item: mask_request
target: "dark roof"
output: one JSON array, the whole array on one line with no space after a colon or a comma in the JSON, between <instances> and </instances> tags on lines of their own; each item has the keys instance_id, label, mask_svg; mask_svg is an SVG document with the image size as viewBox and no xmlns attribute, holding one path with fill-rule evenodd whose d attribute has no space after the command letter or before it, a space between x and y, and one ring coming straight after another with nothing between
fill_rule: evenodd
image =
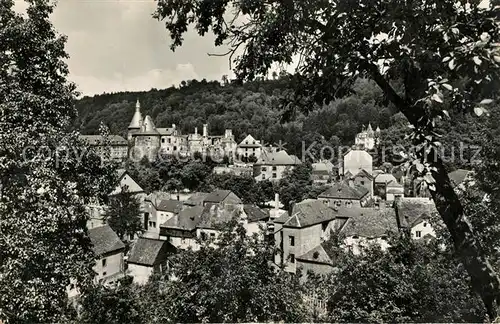
<instances>
[{"instance_id":1,"label":"dark roof","mask_svg":"<svg viewBox=\"0 0 500 324\"><path fill-rule=\"evenodd\" d=\"M177 200L167 199L165 200L161 200L157 206L157 210L161 211L165 211L174 213L178 213L182 208L183 204L183 202Z\"/></svg>"},{"instance_id":2,"label":"dark roof","mask_svg":"<svg viewBox=\"0 0 500 324\"><path fill-rule=\"evenodd\" d=\"M223 201L228 195L232 193L230 190L216 190L212 192L204 199L204 203L219 203Z\"/></svg>"},{"instance_id":3,"label":"dark roof","mask_svg":"<svg viewBox=\"0 0 500 324\"><path fill-rule=\"evenodd\" d=\"M240 216L242 211L238 205L228 205L222 206L215 204L210 204L205 206L201 218L201 220L197 227L199 228L212 229L216 229L217 225L219 225L230 221Z\"/></svg>"},{"instance_id":4,"label":"dark roof","mask_svg":"<svg viewBox=\"0 0 500 324\"><path fill-rule=\"evenodd\" d=\"M80 135L80 139L93 146L99 145L103 145L104 143L104 137L101 135ZM109 144L112 145L128 146L128 141L122 137L118 135L108 135Z\"/></svg>"},{"instance_id":5,"label":"dark roof","mask_svg":"<svg viewBox=\"0 0 500 324\"><path fill-rule=\"evenodd\" d=\"M210 193L198 192L194 192L186 201L182 202L186 205L193 206L201 206L203 205L203 201L206 199L209 194Z\"/></svg>"},{"instance_id":6,"label":"dark roof","mask_svg":"<svg viewBox=\"0 0 500 324\"><path fill-rule=\"evenodd\" d=\"M118 169L116 170L118 177L119 181L127 172L125 169Z\"/></svg>"},{"instance_id":7,"label":"dark roof","mask_svg":"<svg viewBox=\"0 0 500 324\"><path fill-rule=\"evenodd\" d=\"M112 229L109 225L105 225L93 228L88 230L89 237L93 245L93 250L95 254L99 256L108 253L126 248L125 247L124 243L120 240L118 236Z\"/></svg>"},{"instance_id":8,"label":"dark roof","mask_svg":"<svg viewBox=\"0 0 500 324\"><path fill-rule=\"evenodd\" d=\"M381 237L385 235L389 232L397 232L397 221L394 209L390 208L377 209L373 208L349 207L351 208L339 208L338 213L340 215L349 217L347 223L342 230L342 233L347 236L359 236L369 238Z\"/></svg>"},{"instance_id":9,"label":"dark roof","mask_svg":"<svg viewBox=\"0 0 500 324\"><path fill-rule=\"evenodd\" d=\"M399 226L405 228L414 224L418 219L423 218L428 218L433 215L437 215L438 212L432 199L426 198L416 198L412 197L410 198L406 197L397 199L396 200L395 205L395 209L397 214Z\"/></svg>"},{"instance_id":10,"label":"dark roof","mask_svg":"<svg viewBox=\"0 0 500 324\"><path fill-rule=\"evenodd\" d=\"M300 228L309 226L327 221L330 221L336 218L337 212L332 208L327 206L323 201L315 200L305 200L305 201L295 204L292 211L292 215L285 221L283 226Z\"/></svg>"},{"instance_id":11,"label":"dark roof","mask_svg":"<svg viewBox=\"0 0 500 324\"><path fill-rule=\"evenodd\" d=\"M358 185L354 185L353 187L349 186L346 182L341 182L336 184L329 188L318 196L322 198L341 199L352 199L359 200L369 193L368 189L364 187Z\"/></svg>"},{"instance_id":12,"label":"dark roof","mask_svg":"<svg viewBox=\"0 0 500 324\"><path fill-rule=\"evenodd\" d=\"M195 206L193 207L185 208L177 214L170 218L164 223L160 225L160 227L178 229L186 230L190 231L194 230L201 220L201 216L204 210L204 208L200 206Z\"/></svg>"},{"instance_id":13,"label":"dark roof","mask_svg":"<svg viewBox=\"0 0 500 324\"><path fill-rule=\"evenodd\" d=\"M258 221L265 220L269 218L269 213L266 212L258 207L254 205L249 204L245 204L244 207L244 211L247 215L248 219L249 222L253 222Z\"/></svg>"},{"instance_id":14,"label":"dark roof","mask_svg":"<svg viewBox=\"0 0 500 324\"><path fill-rule=\"evenodd\" d=\"M459 185L464 182L469 175L470 173L471 175L472 171L463 169L457 169L457 170L450 172L448 175L452 184L454 187Z\"/></svg>"},{"instance_id":15,"label":"dark roof","mask_svg":"<svg viewBox=\"0 0 500 324\"><path fill-rule=\"evenodd\" d=\"M359 176L365 177L369 179L369 180L373 180L374 178L371 174L364 169L362 169L355 175L351 177L354 178L355 178Z\"/></svg>"},{"instance_id":16,"label":"dark roof","mask_svg":"<svg viewBox=\"0 0 500 324\"><path fill-rule=\"evenodd\" d=\"M379 173L375 178L375 183L385 183L387 184L393 181L397 181L393 174L387 173Z\"/></svg>"},{"instance_id":17,"label":"dark roof","mask_svg":"<svg viewBox=\"0 0 500 324\"><path fill-rule=\"evenodd\" d=\"M331 241L326 241L317 246L311 250L300 256L295 258L299 260L317 263L323 264L334 265L335 258L334 243Z\"/></svg>"},{"instance_id":18,"label":"dark roof","mask_svg":"<svg viewBox=\"0 0 500 324\"><path fill-rule=\"evenodd\" d=\"M175 253L176 249L167 241L163 240L159 240L147 238L139 238L133 246L128 259L128 263L132 263L137 264L153 266L153 265L161 263L165 261L169 253Z\"/></svg>"},{"instance_id":19,"label":"dark roof","mask_svg":"<svg viewBox=\"0 0 500 324\"><path fill-rule=\"evenodd\" d=\"M283 150L276 152L270 152L266 150L263 150L259 159L254 165L294 165L301 164L301 162L296 156L290 155L285 151Z\"/></svg>"}]
</instances>

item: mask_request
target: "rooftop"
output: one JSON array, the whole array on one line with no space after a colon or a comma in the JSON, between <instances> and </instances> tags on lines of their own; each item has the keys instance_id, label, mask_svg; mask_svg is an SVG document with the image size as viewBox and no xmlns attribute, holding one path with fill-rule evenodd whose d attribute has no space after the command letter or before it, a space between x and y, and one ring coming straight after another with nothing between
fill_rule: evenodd
<instances>
[{"instance_id":1,"label":"rooftop","mask_svg":"<svg viewBox=\"0 0 500 324\"><path fill-rule=\"evenodd\" d=\"M92 243L94 253L99 256L108 253L120 250L125 248L124 243L120 240L118 236L112 229L109 225L104 225L102 226L93 228L88 230L89 237Z\"/></svg>"},{"instance_id":2,"label":"rooftop","mask_svg":"<svg viewBox=\"0 0 500 324\"><path fill-rule=\"evenodd\" d=\"M473 171L462 169L458 169L454 171L453 171L448 174L449 177L453 187L455 187L459 185L465 181L469 177L473 174Z\"/></svg>"},{"instance_id":3,"label":"rooftop","mask_svg":"<svg viewBox=\"0 0 500 324\"><path fill-rule=\"evenodd\" d=\"M323 198L338 199L350 199L359 200L369 193L368 189L364 187L356 185L352 186L344 182L340 182L335 184L320 194L319 197Z\"/></svg>"},{"instance_id":4,"label":"rooftop","mask_svg":"<svg viewBox=\"0 0 500 324\"><path fill-rule=\"evenodd\" d=\"M301 164L300 160L296 157L292 155L289 155L286 151L282 150L277 152L270 152L266 150L263 150L261 155L259 159L254 165L294 165Z\"/></svg>"},{"instance_id":5,"label":"rooftop","mask_svg":"<svg viewBox=\"0 0 500 324\"><path fill-rule=\"evenodd\" d=\"M243 208L244 208L244 212L247 214L248 220L249 222L253 222L265 220L269 218L269 213L256 206L252 204L245 204Z\"/></svg>"},{"instance_id":6,"label":"rooftop","mask_svg":"<svg viewBox=\"0 0 500 324\"><path fill-rule=\"evenodd\" d=\"M104 143L104 136L100 135L80 135L80 139L85 142L92 146L101 145L105 144ZM128 145L128 141L122 137L118 135L108 135L108 140L110 145L115 145L126 146Z\"/></svg>"},{"instance_id":7,"label":"rooftop","mask_svg":"<svg viewBox=\"0 0 500 324\"><path fill-rule=\"evenodd\" d=\"M378 174L375 179L375 183L385 183L387 184L393 181L397 183L397 179L392 174L388 173L380 173L382 174Z\"/></svg>"},{"instance_id":8,"label":"rooftop","mask_svg":"<svg viewBox=\"0 0 500 324\"><path fill-rule=\"evenodd\" d=\"M183 202L181 201L169 199L163 199L158 203L157 208L158 211L164 211L173 213L177 213L181 210L183 206Z\"/></svg>"},{"instance_id":9,"label":"rooftop","mask_svg":"<svg viewBox=\"0 0 500 324\"><path fill-rule=\"evenodd\" d=\"M216 229L218 225L226 223L241 216L241 208L236 205L229 205L221 206L213 204L205 205L203 212L201 216L201 220L197 227L201 228L210 229Z\"/></svg>"},{"instance_id":10,"label":"rooftop","mask_svg":"<svg viewBox=\"0 0 500 324\"><path fill-rule=\"evenodd\" d=\"M128 263L138 264L152 266L160 263L166 260L169 253L175 253L175 248L167 241L163 240L159 240L147 238L139 238L135 243L132 248L128 259Z\"/></svg>"},{"instance_id":11,"label":"rooftop","mask_svg":"<svg viewBox=\"0 0 500 324\"><path fill-rule=\"evenodd\" d=\"M395 208L398 218L399 226L405 228L411 226L420 218L428 218L438 213L438 212L432 199L427 198L405 197L396 200L395 204Z\"/></svg>"},{"instance_id":12,"label":"rooftop","mask_svg":"<svg viewBox=\"0 0 500 324\"><path fill-rule=\"evenodd\" d=\"M287 212L274 221L277 223L283 223L283 226L300 228L310 226L327 221L331 221L337 217L337 212L332 208L327 206L323 201L315 200L310 200L308 199L294 205L291 216L289 216Z\"/></svg>"},{"instance_id":13,"label":"rooftop","mask_svg":"<svg viewBox=\"0 0 500 324\"><path fill-rule=\"evenodd\" d=\"M232 193L230 190L216 190L207 195L208 196L204 199L204 203L219 203L223 201L228 196Z\"/></svg>"},{"instance_id":14,"label":"rooftop","mask_svg":"<svg viewBox=\"0 0 500 324\"><path fill-rule=\"evenodd\" d=\"M349 218L341 233L347 236L359 236L367 238L376 238L384 236L389 232L398 232L396 214L393 208L382 208L380 209L370 208L352 207L350 208L338 208L338 214Z\"/></svg>"},{"instance_id":15,"label":"rooftop","mask_svg":"<svg viewBox=\"0 0 500 324\"><path fill-rule=\"evenodd\" d=\"M184 202L185 205L194 206L202 206L204 201L207 197L209 194L210 193L199 192L195 192L185 201Z\"/></svg>"},{"instance_id":16,"label":"rooftop","mask_svg":"<svg viewBox=\"0 0 500 324\"><path fill-rule=\"evenodd\" d=\"M204 208L200 206L196 206L190 207L184 209L177 214L170 218L164 223L160 225L160 227L193 231L200 222L202 214L203 214Z\"/></svg>"}]
</instances>

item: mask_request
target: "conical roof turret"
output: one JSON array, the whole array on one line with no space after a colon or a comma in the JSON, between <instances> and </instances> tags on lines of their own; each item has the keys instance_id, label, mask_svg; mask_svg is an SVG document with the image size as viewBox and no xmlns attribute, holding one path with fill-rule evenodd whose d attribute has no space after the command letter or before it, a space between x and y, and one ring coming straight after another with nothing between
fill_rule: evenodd
<instances>
[{"instance_id":1,"label":"conical roof turret","mask_svg":"<svg viewBox=\"0 0 500 324\"><path fill-rule=\"evenodd\" d=\"M368 125L367 132L369 133L373 133L373 130L370 123Z\"/></svg>"},{"instance_id":2,"label":"conical roof turret","mask_svg":"<svg viewBox=\"0 0 500 324\"><path fill-rule=\"evenodd\" d=\"M148 114L144 119L144 121L145 131L148 132L154 131L156 128L151 117Z\"/></svg>"},{"instance_id":3,"label":"conical roof turret","mask_svg":"<svg viewBox=\"0 0 500 324\"><path fill-rule=\"evenodd\" d=\"M140 129L142 124L143 118L142 120L142 115L140 111L140 104L139 100L137 100L136 105L136 109L130 124L128 128L131 129Z\"/></svg>"},{"instance_id":4,"label":"conical roof turret","mask_svg":"<svg viewBox=\"0 0 500 324\"><path fill-rule=\"evenodd\" d=\"M376 130L377 133L381 132L380 127L377 127Z\"/></svg>"}]
</instances>

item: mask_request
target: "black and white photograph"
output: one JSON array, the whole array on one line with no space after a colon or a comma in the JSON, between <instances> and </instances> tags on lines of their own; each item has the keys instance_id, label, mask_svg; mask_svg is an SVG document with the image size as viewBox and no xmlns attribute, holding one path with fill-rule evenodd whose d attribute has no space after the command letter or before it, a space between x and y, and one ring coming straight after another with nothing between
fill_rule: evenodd
<instances>
[{"instance_id":1,"label":"black and white photograph","mask_svg":"<svg viewBox=\"0 0 500 324\"><path fill-rule=\"evenodd\" d=\"M500 323L500 0L0 0L0 324L23 323L436 323Z\"/></svg>"}]
</instances>

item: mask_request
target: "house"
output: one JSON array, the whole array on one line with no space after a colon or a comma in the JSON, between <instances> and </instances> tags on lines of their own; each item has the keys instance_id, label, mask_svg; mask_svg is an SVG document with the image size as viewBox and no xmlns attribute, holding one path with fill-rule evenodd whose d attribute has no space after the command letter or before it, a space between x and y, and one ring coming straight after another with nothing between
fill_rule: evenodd
<instances>
[{"instance_id":1,"label":"house","mask_svg":"<svg viewBox=\"0 0 500 324\"><path fill-rule=\"evenodd\" d=\"M260 158L262 151L262 146L261 142L253 137L249 134L238 144L236 152L236 157L241 160L247 162L249 157L253 156L256 162Z\"/></svg>"},{"instance_id":2,"label":"house","mask_svg":"<svg viewBox=\"0 0 500 324\"><path fill-rule=\"evenodd\" d=\"M109 158L120 161L127 159L128 155L128 141L122 137L118 135L110 135L106 138L101 135L80 135L80 140L86 143L98 154L104 159L107 148L109 148Z\"/></svg>"},{"instance_id":3,"label":"house","mask_svg":"<svg viewBox=\"0 0 500 324\"><path fill-rule=\"evenodd\" d=\"M366 170L371 176L372 172L373 158L367 151L354 149L345 154L343 160L343 167L342 174L345 175L348 171L353 175L357 174L362 170Z\"/></svg>"},{"instance_id":4,"label":"house","mask_svg":"<svg viewBox=\"0 0 500 324\"><path fill-rule=\"evenodd\" d=\"M380 135L380 130L379 126L374 132L373 130L370 123L369 124L366 130L363 124L362 130L361 132L357 134L355 138L355 145L363 149L370 150L374 148L377 143L378 145L378 139Z\"/></svg>"},{"instance_id":5,"label":"house","mask_svg":"<svg viewBox=\"0 0 500 324\"><path fill-rule=\"evenodd\" d=\"M278 264L284 263L286 271L295 273L297 269L297 264L296 257L301 256L329 239L331 232L337 230L341 224L337 219L337 212L319 200L308 199L294 205L290 214L284 214L274 221L274 240L281 253L275 256L275 263Z\"/></svg>"},{"instance_id":6,"label":"house","mask_svg":"<svg viewBox=\"0 0 500 324\"><path fill-rule=\"evenodd\" d=\"M117 234L113 231L109 225L104 225L90 229L89 229L88 233L92 244L94 253L97 257L96 263L93 269L96 273L95 278L95 282L102 282L105 284L113 284L118 279L124 276L124 259L125 245L119 238Z\"/></svg>"},{"instance_id":7,"label":"house","mask_svg":"<svg viewBox=\"0 0 500 324\"><path fill-rule=\"evenodd\" d=\"M253 174L253 168L249 166L242 166L231 165L227 166L217 166L213 168L213 173L216 174L231 174L237 176L252 176Z\"/></svg>"},{"instance_id":8,"label":"house","mask_svg":"<svg viewBox=\"0 0 500 324\"><path fill-rule=\"evenodd\" d=\"M270 214L257 206L253 204L243 204L243 210L247 217L247 231L249 235L253 235L254 233L258 233L262 234L262 230L266 231L267 227L267 224L270 219Z\"/></svg>"},{"instance_id":9,"label":"house","mask_svg":"<svg viewBox=\"0 0 500 324\"><path fill-rule=\"evenodd\" d=\"M466 184L470 183L471 184L473 183L474 179L474 171L462 169L458 169L449 173L448 174L448 178L449 177L453 187L456 188L463 190L466 188Z\"/></svg>"},{"instance_id":10,"label":"house","mask_svg":"<svg viewBox=\"0 0 500 324\"><path fill-rule=\"evenodd\" d=\"M396 182L397 184L397 180L392 173L383 173L383 172L377 174L374 179L374 194L386 200L387 184L388 184L392 182Z\"/></svg>"},{"instance_id":11,"label":"house","mask_svg":"<svg viewBox=\"0 0 500 324\"><path fill-rule=\"evenodd\" d=\"M352 180L348 182L344 181L335 184L323 192L318 196L318 199L324 201L328 206L333 207L339 207L343 206L348 207L361 207L366 205L370 198L369 190L364 187L359 185L355 185Z\"/></svg>"},{"instance_id":12,"label":"house","mask_svg":"<svg viewBox=\"0 0 500 324\"><path fill-rule=\"evenodd\" d=\"M183 200L184 205L189 206L203 206L203 203L209 194L210 193L198 192L193 192L184 202Z\"/></svg>"},{"instance_id":13,"label":"house","mask_svg":"<svg viewBox=\"0 0 500 324\"><path fill-rule=\"evenodd\" d=\"M338 214L348 219L341 232L344 238L344 245L355 254L359 254L363 246L370 244L378 244L384 251L388 246L387 237L390 232L396 233L398 230L396 214L393 208L361 208L357 207L353 208L347 208L343 207L338 209Z\"/></svg>"},{"instance_id":14,"label":"house","mask_svg":"<svg viewBox=\"0 0 500 324\"><path fill-rule=\"evenodd\" d=\"M432 199L428 198L410 197L403 197L395 200L395 208L398 224L400 230L409 232L412 238L417 240L425 237L428 235L433 237L437 237L435 231L430 222L437 220L438 212Z\"/></svg>"},{"instance_id":15,"label":"house","mask_svg":"<svg viewBox=\"0 0 500 324\"><path fill-rule=\"evenodd\" d=\"M392 181L386 185L386 198L387 202L392 202L396 199L402 197L404 197L404 186L396 181Z\"/></svg>"},{"instance_id":16,"label":"house","mask_svg":"<svg viewBox=\"0 0 500 324\"><path fill-rule=\"evenodd\" d=\"M146 197L146 194L142 187L138 184L136 180L132 178L130 174L124 169L117 169L118 182L114 190L110 194L110 196L116 195L122 191L125 186L128 192L134 194L140 201L142 203Z\"/></svg>"},{"instance_id":17,"label":"house","mask_svg":"<svg viewBox=\"0 0 500 324\"><path fill-rule=\"evenodd\" d=\"M199 244L196 242L197 234L197 226L201 221L201 217L205 208L201 206L195 206L193 207L186 207L177 214L170 218L164 223L160 225L160 239L168 241L177 248L182 249L191 248L195 250L199 248Z\"/></svg>"},{"instance_id":18,"label":"house","mask_svg":"<svg viewBox=\"0 0 500 324\"><path fill-rule=\"evenodd\" d=\"M318 184L326 184L330 182L333 178L334 176L334 165L329 161L325 161L323 162L313 163L312 165L311 178L312 182Z\"/></svg>"},{"instance_id":19,"label":"house","mask_svg":"<svg viewBox=\"0 0 500 324\"><path fill-rule=\"evenodd\" d=\"M243 204L218 204L210 203L205 205L202 213L200 222L196 225L196 236L202 240L212 239L216 240L220 233L220 227L232 220L236 220L242 224L245 229L248 229L248 218L246 213L245 213Z\"/></svg>"},{"instance_id":20,"label":"house","mask_svg":"<svg viewBox=\"0 0 500 324\"><path fill-rule=\"evenodd\" d=\"M355 186L359 187L363 187L368 190L370 199L372 197L373 197L374 190L373 185L373 181L374 179L372 175L362 168L357 174L350 176L349 174L348 179L349 181L353 181L354 185Z\"/></svg>"},{"instance_id":21,"label":"house","mask_svg":"<svg viewBox=\"0 0 500 324\"><path fill-rule=\"evenodd\" d=\"M273 181L278 181L283 178L285 171L292 170L296 166L301 164L301 162L296 156L290 155L284 150L278 151L268 150L264 149L258 161L254 165L254 170L253 175L256 181L268 180Z\"/></svg>"},{"instance_id":22,"label":"house","mask_svg":"<svg viewBox=\"0 0 500 324\"><path fill-rule=\"evenodd\" d=\"M207 195L203 202L203 206L205 206L213 204L219 204L223 205L230 204L242 204L242 200L231 191L229 190L216 190Z\"/></svg>"},{"instance_id":23,"label":"house","mask_svg":"<svg viewBox=\"0 0 500 324\"><path fill-rule=\"evenodd\" d=\"M176 249L169 241L147 238L139 238L134 244L130 252L127 262L128 274L132 276L135 283L140 284L145 284L154 272L162 272L168 265L168 257L176 252Z\"/></svg>"},{"instance_id":24,"label":"house","mask_svg":"<svg viewBox=\"0 0 500 324\"><path fill-rule=\"evenodd\" d=\"M160 232L160 224L164 223L173 216L181 211L184 205L181 201L169 199L146 199L145 203L146 207L144 214L144 227L146 231L144 234L144 236L152 238L159 238Z\"/></svg>"}]
</instances>

